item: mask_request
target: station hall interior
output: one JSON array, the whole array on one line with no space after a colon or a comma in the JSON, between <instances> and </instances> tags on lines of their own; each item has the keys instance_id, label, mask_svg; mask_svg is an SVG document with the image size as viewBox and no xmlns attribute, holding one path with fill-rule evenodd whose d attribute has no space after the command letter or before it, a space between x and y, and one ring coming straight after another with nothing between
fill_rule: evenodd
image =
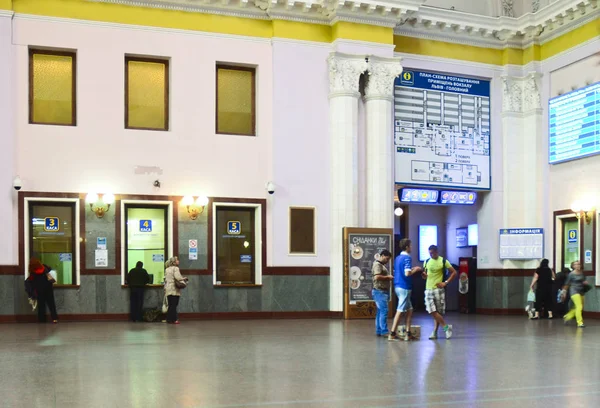
<instances>
[{"instance_id":1,"label":"station hall interior","mask_svg":"<svg viewBox=\"0 0 600 408\"><path fill-rule=\"evenodd\" d=\"M600 1L591 0L0 0L0 339L1 406L14 407L591 407L599 404L600 257ZM393 322L397 309L403 312L397 331ZM407 331L406 311L413 310L411 330Z\"/></svg>"}]
</instances>

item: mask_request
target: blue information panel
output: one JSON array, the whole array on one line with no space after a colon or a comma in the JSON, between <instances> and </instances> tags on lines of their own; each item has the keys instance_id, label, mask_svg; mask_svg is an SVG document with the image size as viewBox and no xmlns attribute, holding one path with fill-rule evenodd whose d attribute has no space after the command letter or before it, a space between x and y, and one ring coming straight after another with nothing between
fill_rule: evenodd
<instances>
[{"instance_id":1,"label":"blue information panel","mask_svg":"<svg viewBox=\"0 0 600 408\"><path fill-rule=\"evenodd\" d=\"M140 220L139 223L139 231L142 232L152 232L152 220Z\"/></svg>"},{"instance_id":2,"label":"blue information panel","mask_svg":"<svg viewBox=\"0 0 600 408\"><path fill-rule=\"evenodd\" d=\"M549 102L549 163L554 164L600 153L600 82L587 87L553 98Z\"/></svg>"},{"instance_id":3,"label":"blue information panel","mask_svg":"<svg viewBox=\"0 0 600 408\"><path fill-rule=\"evenodd\" d=\"M44 220L44 230L47 231L59 231L60 227L60 221L58 217L46 217Z\"/></svg>"},{"instance_id":4,"label":"blue information panel","mask_svg":"<svg viewBox=\"0 0 600 408\"><path fill-rule=\"evenodd\" d=\"M399 198L401 202L414 203L429 203L433 204L437 203L439 194L438 190L420 189L404 188L399 191Z\"/></svg>"},{"instance_id":5,"label":"blue information panel","mask_svg":"<svg viewBox=\"0 0 600 408\"><path fill-rule=\"evenodd\" d=\"M490 80L458 76L450 73L432 72L407 69L395 80L394 101L395 183L409 186L423 186L443 188L459 188L471 190L489 190L491 186L490 167Z\"/></svg>"},{"instance_id":6,"label":"blue information panel","mask_svg":"<svg viewBox=\"0 0 600 408\"><path fill-rule=\"evenodd\" d=\"M453 204L472 205L476 202L477 196L477 192L452 191L441 191L440 202L442 204Z\"/></svg>"}]
</instances>

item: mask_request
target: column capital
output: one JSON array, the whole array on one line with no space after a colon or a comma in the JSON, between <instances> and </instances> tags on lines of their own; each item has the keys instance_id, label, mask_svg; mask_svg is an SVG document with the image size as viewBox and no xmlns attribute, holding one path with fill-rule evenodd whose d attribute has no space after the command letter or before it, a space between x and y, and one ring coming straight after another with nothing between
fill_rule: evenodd
<instances>
[{"instance_id":1,"label":"column capital","mask_svg":"<svg viewBox=\"0 0 600 408\"><path fill-rule=\"evenodd\" d=\"M368 77L365 89L365 96L366 100L375 99L393 100L394 80L403 72L403 68L401 64L401 58L383 58L371 56L368 63Z\"/></svg>"},{"instance_id":2,"label":"column capital","mask_svg":"<svg viewBox=\"0 0 600 408\"><path fill-rule=\"evenodd\" d=\"M526 76L524 81L523 92L523 112L525 113L533 111L538 111L542 109L541 100L541 91L540 80L543 74L533 71Z\"/></svg>"},{"instance_id":3,"label":"column capital","mask_svg":"<svg viewBox=\"0 0 600 408\"><path fill-rule=\"evenodd\" d=\"M359 81L360 75L366 71L368 67L366 56L360 56L337 53L331 53L328 59L329 71L330 97L344 95L357 97L360 95L359 90Z\"/></svg>"},{"instance_id":4,"label":"column capital","mask_svg":"<svg viewBox=\"0 0 600 408\"><path fill-rule=\"evenodd\" d=\"M523 110L523 82L522 78L511 77L504 75L500 78L502 79L503 99L503 113L510 112L521 113Z\"/></svg>"}]
</instances>

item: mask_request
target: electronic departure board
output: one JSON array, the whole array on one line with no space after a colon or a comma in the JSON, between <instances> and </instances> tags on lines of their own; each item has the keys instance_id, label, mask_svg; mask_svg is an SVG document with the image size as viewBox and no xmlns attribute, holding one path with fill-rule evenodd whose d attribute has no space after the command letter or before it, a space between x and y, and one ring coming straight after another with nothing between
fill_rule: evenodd
<instances>
[{"instance_id":1,"label":"electronic departure board","mask_svg":"<svg viewBox=\"0 0 600 408\"><path fill-rule=\"evenodd\" d=\"M600 153L600 82L586 87L551 99L549 103L549 163L553 164Z\"/></svg>"}]
</instances>

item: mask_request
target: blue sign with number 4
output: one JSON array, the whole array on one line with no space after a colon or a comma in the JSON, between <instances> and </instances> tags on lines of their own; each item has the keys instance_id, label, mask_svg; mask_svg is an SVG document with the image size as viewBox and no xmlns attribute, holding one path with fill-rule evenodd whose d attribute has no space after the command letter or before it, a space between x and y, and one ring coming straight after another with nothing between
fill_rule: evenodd
<instances>
[{"instance_id":1,"label":"blue sign with number 4","mask_svg":"<svg viewBox=\"0 0 600 408\"><path fill-rule=\"evenodd\" d=\"M140 224L139 231L142 232L152 232L152 220L140 220Z\"/></svg>"}]
</instances>

